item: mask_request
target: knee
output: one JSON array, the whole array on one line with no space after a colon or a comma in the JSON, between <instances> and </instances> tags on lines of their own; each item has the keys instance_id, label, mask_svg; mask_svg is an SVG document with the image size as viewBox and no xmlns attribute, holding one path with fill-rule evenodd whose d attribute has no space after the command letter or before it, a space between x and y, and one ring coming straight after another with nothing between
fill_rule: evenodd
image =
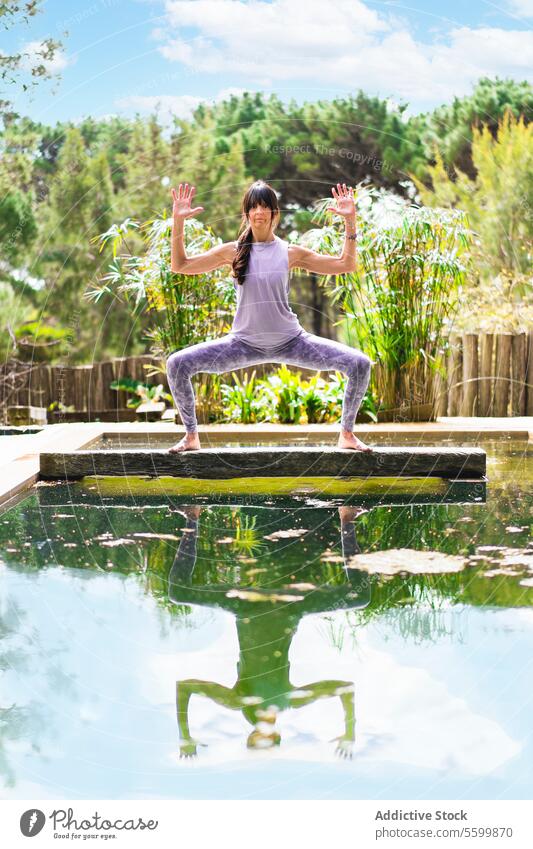
<instances>
[{"instance_id":1,"label":"knee","mask_svg":"<svg viewBox=\"0 0 533 849\"><path fill-rule=\"evenodd\" d=\"M364 354L363 355L363 360L365 371L369 374L370 374L373 364L374 366L374 361L368 356Z\"/></svg>"},{"instance_id":2,"label":"knee","mask_svg":"<svg viewBox=\"0 0 533 849\"><path fill-rule=\"evenodd\" d=\"M351 365L351 371L360 375L361 374L369 376L374 361L364 353L358 352L353 358Z\"/></svg>"},{"instance_id":3,"label":"knee","mask_svg":"<svg viewBox=\"0 0 533 849\"><path fill-rule=\"evenodd\" d=\"M185 350L179 350L174 352L167 358L166 363L166 368L167 374L171 373L175 373L183 368L186 362L185 354Z\"/></svg>"}]
</instances>

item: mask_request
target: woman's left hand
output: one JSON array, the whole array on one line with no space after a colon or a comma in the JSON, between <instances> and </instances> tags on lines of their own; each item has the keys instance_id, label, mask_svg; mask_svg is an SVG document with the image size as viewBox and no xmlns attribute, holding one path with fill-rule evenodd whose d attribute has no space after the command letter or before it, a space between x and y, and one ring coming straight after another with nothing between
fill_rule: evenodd
<instances>
[{"instance_id":1,"label":"woman's left hand","mask_svg":"<svg viewBox=\"0 0 533 849\"><path fill-rule=\"evenodd\" d=\"M355 215L355 201L352 187L347 188L346 184L342 184L338 183L336 187L332 187L332 193L337 205L335 206L328 206L326 209L344 217L349 217Z\"/></svg>"}]
</instances>

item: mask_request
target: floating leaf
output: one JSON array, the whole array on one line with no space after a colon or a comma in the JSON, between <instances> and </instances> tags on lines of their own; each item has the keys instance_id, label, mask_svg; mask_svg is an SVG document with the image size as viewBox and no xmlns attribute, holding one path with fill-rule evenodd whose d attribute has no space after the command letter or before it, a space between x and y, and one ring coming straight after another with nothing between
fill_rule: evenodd
<instances>
[{"instance_id":1,"label":"floating leaf","mask_svg":"<svg viewBox=\"0 0 533 849\"><path fill-rule=\"evenodd\" d=\"M138 532L133 534L134 537L145 538L163 539L179 541L179 537L173 534L164 534L145 532Z\"/></svg>"},{"instance_id":2,"label":"floating leaf","mask_svg":"<svg viewBox=\"0 0 533 849\"><path fill-rule=\"evenodd\" d=\"M510 577L522 574L518 571L510 569L505 569L498 568L489 570L483 573L483 576L489 578L498 576L503 575Z\"/></svg>"},{"instance_id":3,"label":"floating leaf","mask_svg":"<svg viewBox=\"0 0 533 849\"><path fill-rule=\"evenodd\" d=\"M297 596L273 593L263 593L255 591L242 589L244 590L233 589L226 593L226 597L231 598L238 598L242 600L254 602L264 601L271 602L286 602L301 601L305 598L302 596Z\"/></svg>"},{"instance_id":4,"label":"floating leaf","mask_svg":"<svg viewBox=\"0 0 533 849\"><path fill-rule=\"evenodd\" d=\"M522 580L519 583L520 586L528 587L533 587L533 578L526 578Z\"/></svg>"},{"instance_id":5,"label":"floating leaf","mask_svg":"<svg viewBox=\"0 0 533 849\"><path fill-rule=\"evenodd\" d=\"M264 536L264 539L275 540L279 539L292 538L297 538L304 534L309 532L305 529L289 529L287 530L282 530L274 532L272 534Z\"/></svg>"},{"instance_id":6,"label":"floating leaf","mask_svg":"<svg viewBox=\"0 0 533 849\"><path fill-rule=\"evenodd\" d=\"M109 540L102 541L101 545L107 547L114 547L118 546L131 544L135 544L134 540L126 538L123 539Z\"/></svg>"},{"instance_id":7,"label":"floating leaf","mask_svg":"<svg viewBox=\"0 0 533 849\"><path fill-rule=\"evenodd\" d=\"M392 549L379 551L355 555L349 558L347 564L349 568L361 569L371 574L393 575L404 572L414 574L459 572L465 567L466 561L465 557L434 551L422 551L411 549Z\"/></svg>"}]
</instances>

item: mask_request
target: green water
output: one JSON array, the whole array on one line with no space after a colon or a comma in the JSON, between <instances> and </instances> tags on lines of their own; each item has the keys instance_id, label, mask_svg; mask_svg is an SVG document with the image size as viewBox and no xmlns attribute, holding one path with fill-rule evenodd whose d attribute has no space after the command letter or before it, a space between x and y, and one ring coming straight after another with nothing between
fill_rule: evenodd
<instances>
[{"instance_id":1,"label":"green water","mask_svg":"<svg viewBox=\"0 0 533 849\"><path fill-rule=\"evenodd\" d=\"M530 540L533 464L527 442L481 442L488 455L488 483L402 480L360 481L344 488L337 482L267 482L234 495L225 487L195 497L177 480L91 479L68 485L38 484L30 495L0 516L1 599L0 616L0 791L3 798L515 798L532 798L532 762L533 554ZM409 548L412 560L432 551L462 559L459 572L382 574L395 558L388 554L375 574L362 567L360 555Z\"/></svg>"}]
</instances>

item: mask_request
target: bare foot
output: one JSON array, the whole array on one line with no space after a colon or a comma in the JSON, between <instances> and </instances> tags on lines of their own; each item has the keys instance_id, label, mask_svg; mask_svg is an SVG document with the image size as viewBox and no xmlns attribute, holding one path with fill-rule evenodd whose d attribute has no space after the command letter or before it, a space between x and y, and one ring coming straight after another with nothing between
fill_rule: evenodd
<instances>
[{"instance_id":1,"label":"bare foot","mask_svg":"<svg viewBox=\"0 0 533 849\"><path fill-rule=\"evenodd\" d=\"M175 445L169 449L169 453L176 453L188 450L200 449L201 447L198 432L193 433L186 433L184 437Z\"/></svg>"},{"instance_id":2,"label":"bare foot","mask_svg":"<svg viewBox=\"0 0 533 849\"><path fill-rule=\"evenodd\" d=\"M337 445L338 448L346 448L358 450L365 452L372 452L374 448L368 446L356 437L351 431L347 431L343 429L340 433Z\"/></svg>"}]
</instances>

